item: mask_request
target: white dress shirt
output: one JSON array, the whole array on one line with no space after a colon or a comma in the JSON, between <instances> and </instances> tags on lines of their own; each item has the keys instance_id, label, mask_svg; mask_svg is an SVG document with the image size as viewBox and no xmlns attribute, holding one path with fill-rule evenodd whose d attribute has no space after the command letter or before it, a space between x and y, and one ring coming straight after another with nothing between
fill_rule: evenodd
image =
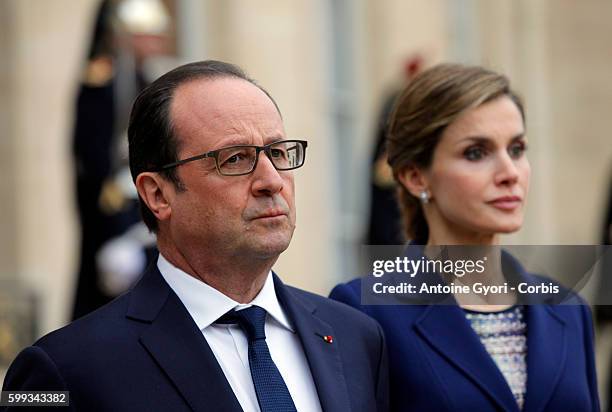
<instances>
[{"instance_id":1,"label":"white dress shirt","mask_svg":"<svg viewBox=\"0 0 612 412\"><path fill-rule=\"evenodd\" d=\"M160 254L157 265L163 277L182 302L198 327L202 332L242 408L246 412L259 412L260 410L250 371L248 356L248 340L239 325L214 324L223 314L235 308L243 309L252 305L260 306L267 311L265 326L266 340L271 356L286 384L298 411L322 411L315 385L300 340L279 303L275 291L272 274L270 272L262 289L250 304L240 304L212 287L177 268L170 263Z\"/></svg>"}]
</instances>

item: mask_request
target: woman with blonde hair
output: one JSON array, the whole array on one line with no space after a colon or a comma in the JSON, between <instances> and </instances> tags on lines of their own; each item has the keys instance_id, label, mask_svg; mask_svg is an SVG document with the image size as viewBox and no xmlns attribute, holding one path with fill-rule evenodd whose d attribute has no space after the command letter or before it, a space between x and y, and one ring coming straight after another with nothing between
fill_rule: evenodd
<instances>
[{"instance_id":1,"label":"woman with blonde hair","mask_svg":"<svg viewBox=\"0 0 612 412\"><path fill-rule=\"evenodd\" d=\"M365 282L360 279L334 287L331 297L351 305L376 319L385 331L391 368L391 404L394 411L599 411L594 362L590 309L577 297L578 305L526 304L510 292L499 302L469 300L456 293L450 296L451 304L401 305L364 305L361 298ZM398 198L407 236L413 245L475 245L496 247L500 234L514 233L521 228L530 175L530 165L525 153L527 147L523 103L511 89L507 78L484 68L443 63L425 71L415 78L398 97L390 119L388 138L388 160L398 185ZM498 252L490 264L507 277L503 260L511 257ZM528 283L536 279L513 260L516 275Z\"/></svg>"}]
</instances>

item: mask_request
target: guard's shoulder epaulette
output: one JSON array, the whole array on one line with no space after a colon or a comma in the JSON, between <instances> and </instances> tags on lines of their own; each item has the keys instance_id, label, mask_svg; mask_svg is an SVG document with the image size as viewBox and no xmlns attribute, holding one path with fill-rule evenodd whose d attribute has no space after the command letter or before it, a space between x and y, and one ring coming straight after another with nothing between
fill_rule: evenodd
<instances>
[{"instance_id":1,"label":"guard's shoulder epaulette","mask_svg":"<svg viewBox=\"0 0 612 412\"><path fill-rule=\"evenodd\" d=\"M105 56L99 56L89 61L84 71L83 82L86 86L93 87L101 87L107 84L113 76L114 71L112 58Z\"/></svg>"}]
</instances>

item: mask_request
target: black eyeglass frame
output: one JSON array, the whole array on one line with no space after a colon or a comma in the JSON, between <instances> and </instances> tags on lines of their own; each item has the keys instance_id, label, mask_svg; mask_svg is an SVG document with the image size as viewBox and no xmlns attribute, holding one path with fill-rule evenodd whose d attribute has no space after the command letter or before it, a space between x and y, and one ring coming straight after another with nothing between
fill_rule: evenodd
<instances>
[{"instance_id":1,"label":"black eyeglass frame","mask_svg":"<svg viewBox=\"0 0 612 412\"><path fill-rule=\"evenodd\" d=\"M238 176L250 174L256 169L258 162L260 152L264 152L276 170L283 171L293 170L299 168L305 164L306 150L308 142L304 140L280 140L263 146L251 145L237 145L229 146L191 157L167 164L162 166L157 169L158 172L179 166L187 163L206 158L214 158L217 171L224 176ZM218 156L220 151L228 149L235 149L238 148L255 148L256 152L255 161L250 171L237 174L227 174L222 172L219 167ZM288 168L278 168L272 158L270 150L271 147L280 143L300 143L303 147L303 159L300 165Z\"/></svg>"}]
</instances>

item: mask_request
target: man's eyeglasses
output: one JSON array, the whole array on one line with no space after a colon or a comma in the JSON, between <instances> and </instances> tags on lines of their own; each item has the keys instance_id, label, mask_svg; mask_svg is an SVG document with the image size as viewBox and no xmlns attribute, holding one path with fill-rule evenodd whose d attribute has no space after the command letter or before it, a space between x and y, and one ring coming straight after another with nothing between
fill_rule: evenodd
<instances>
[{"instance_id":1,"label":"man's eyeglasses","mask_svg":"<svg viewBox=\"0 0 612 412\"><path fill-rule=\"evenodd\" d=\"M296 169L300 167L304 164L307 141L297 140L283 140L263 146L247 145L242 145L230 146L167 164L159 168L160 171L179 166L186 163L210 157L214 158L216 163L216 168L221 175L230 176L246 175L252 173L255 169L257 165L260 152L263 151L277 170L284 171Z\"/></svg>"}]
</instances>

